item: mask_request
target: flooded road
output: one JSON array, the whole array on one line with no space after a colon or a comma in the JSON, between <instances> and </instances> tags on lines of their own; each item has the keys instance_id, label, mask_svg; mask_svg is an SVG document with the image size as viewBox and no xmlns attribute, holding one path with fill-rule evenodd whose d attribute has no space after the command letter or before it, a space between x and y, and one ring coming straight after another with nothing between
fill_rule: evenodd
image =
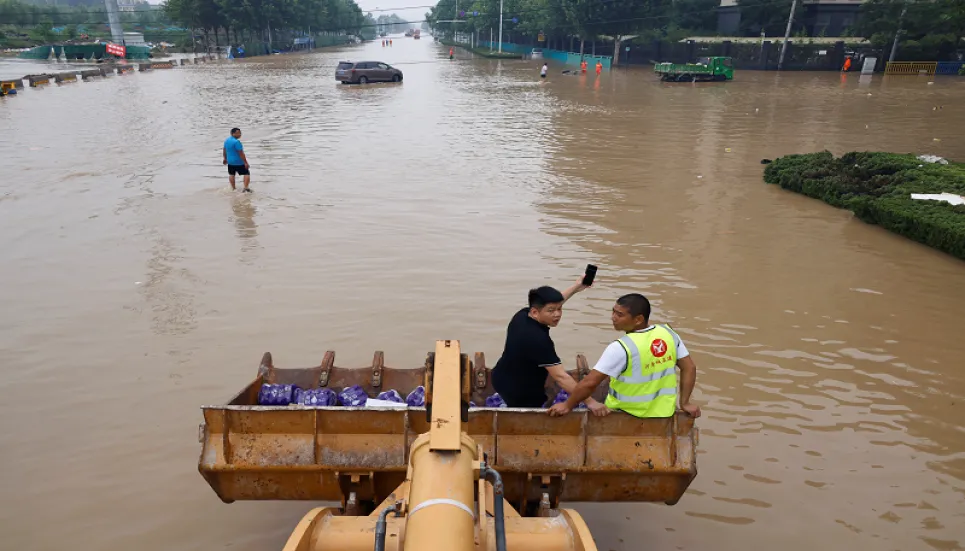
<instances>
[{"instance_id":1,"label":"flooded road","mask_svg":"<svg viewBox=\"0 0 965 551\"><path fill-rule=\"evenodd\" d=\"M280 367L316 365L330 348L341 366L367 365L379 349L390 366L419 366L437 338L454 338L497 359L508 320L533 285L572 283L588 262L600 265L596 286L573 300L553 338L568 366L580 351L594 362L614 334L608 320L612 300L624 292L641 291L654 300L657 319L678 329L699 365L696 401L702 405L699 475L679 505L577 504L603 550L744 550L749 545L786 549L949 550L965 548L965 323L965 263L858 221L845 212L762 183L760 159L820 149L910 151L964 160L965 79L875 78L865 86L856 75L739 72L734 82L696 86L660 84L644 70L617 70L600 78L563 75L554 65L547 83L538 83L538 62L446 59L448 47L398 37L390 49L376 43L303 55L250 59L27 91L0 104L1 349L3 356L0 474L0 523L9 549L278 550L311 503L221 503L197 472L199 405L223 402L254 377L262 352L271 351ZM339 86L332 80L335 64L342 59L382 59L406 72L403 85ZM252 174L252 196L229 192L220 147L232 126L241 127Z\"/></svg>"}]
</instances>

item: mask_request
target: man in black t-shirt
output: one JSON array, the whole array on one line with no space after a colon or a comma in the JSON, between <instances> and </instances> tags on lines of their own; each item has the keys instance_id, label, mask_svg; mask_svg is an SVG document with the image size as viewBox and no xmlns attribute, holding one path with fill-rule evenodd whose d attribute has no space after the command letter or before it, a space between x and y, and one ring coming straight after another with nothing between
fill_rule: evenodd
<instances>
[{"instance_id":1,"label":"man in black t-shirt","mask_svg":"<svg viewBox=\"0 0 965 551\"><path fill-rule=\"evenodd\" d=\"M555 350L555 346L549 334L550 327L555 327L561 319L563 303L577 293L586 289L581 280L562 293L552 287L544 286L529 291L529 306L517 312L508 325L506 343L502 354L493 371L493 386L509 407L543 408L547 400L544 386L548 373L566 392L572 392L577 383L565 370ZM584 402L595 415L602 416L610 412L603 404L589 398Z\"/></svg>"}]
</instances>

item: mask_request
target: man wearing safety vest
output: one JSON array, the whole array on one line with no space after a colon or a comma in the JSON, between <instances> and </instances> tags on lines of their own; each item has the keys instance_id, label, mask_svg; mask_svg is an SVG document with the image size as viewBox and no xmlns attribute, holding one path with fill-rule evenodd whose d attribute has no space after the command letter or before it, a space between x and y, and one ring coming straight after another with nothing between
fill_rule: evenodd
<instances>
[{"instance_id":1,"label":"man wearing safety vest","mask_svg":"<svg viewBox=\"0 0 965 551\"><path fill-rule=\"evenodd\" d=\"M669 326L649 324L651 307L647 297L634 293L620 297L612 309L611 319L614 329L627 333L608 346L595 366L578 384L566 401L553 405L548 412L551 416L564 415L590 396L605 379L609 378L609 391L605 403L608 408L621 410L640 418L669 417L674 416L678 401L678 382L676 368L680 368L679 408L694 417L700 417L700 408L690 402L696 379L696 365L679 336Z\"/></svg>"}]
</instances>

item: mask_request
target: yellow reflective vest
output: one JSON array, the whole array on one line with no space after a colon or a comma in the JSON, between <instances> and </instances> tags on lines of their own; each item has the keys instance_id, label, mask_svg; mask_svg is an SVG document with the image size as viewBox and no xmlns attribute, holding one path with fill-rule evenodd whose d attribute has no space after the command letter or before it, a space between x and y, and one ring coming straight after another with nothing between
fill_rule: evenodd
<instances>
[{"instance_id":1,"label":"yellow reflective vest","mask_svg":"<svg viewBox=\"0 0 965 551\"><path fill-rule=\"evenodd\" d=\"M627 366L619 376L610 378L609 392L604 405L610 408L622 410L637 417L646 418L673 416L676 410L677 392L678 385L676 372L677 352L673 333L668 327L661 325L654 325L651 329L641 332L628 333L618 340L627 353Z\"/></svg>"}]
</instances>

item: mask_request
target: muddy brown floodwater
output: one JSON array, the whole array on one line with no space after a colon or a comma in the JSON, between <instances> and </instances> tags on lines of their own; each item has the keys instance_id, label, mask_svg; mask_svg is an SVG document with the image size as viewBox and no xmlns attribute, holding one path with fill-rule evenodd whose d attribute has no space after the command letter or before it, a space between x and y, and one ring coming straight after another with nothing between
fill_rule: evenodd
<instances>
[{"instance_id":1,"label":"muddy brown floodwater","mask_svg":"<svg viewBox=\"0 0 965 551\"><path fill-rule=\"evenodd\" d=\"M564 75L553 65L547 83L537 83L539 62L446 59L448 47L400 38L384 50L379 42L305 55L250 59L27 91L0 104L0 305L0 397L0 525L5 549L278 550L312 502L221 503L197 473L199 405L223 402L254 376L262 352L272 351L279 366L316 366L326 349L336 349L339 365L366 365L376 349L394 366L419 366L437 338L453 338L496 361L508 320L532 285L574 282L587 262L600 265L597 285L571 302L554 337L569 366L579 351L593 362L614 334L607 315L614 297L640 290L655 300L656 318L675 325L700 367L696 399L703 407L698 477L678 505L577 504L603 550L948 550L965 548L965 263L856 220L850 214L762 183L760 160L794 152L872 150L930 153L965 161L965 78L881 78L862 84L856 75L739 72L734 82L696 86L660 84L647 70L618 70L601 78ZM332 76L341 58L380 58L406 71L403 85L338 86ZM219 149L230 127L239 125L252 166L253 196L229 192Z\"/></svg>"}]
</instances>

